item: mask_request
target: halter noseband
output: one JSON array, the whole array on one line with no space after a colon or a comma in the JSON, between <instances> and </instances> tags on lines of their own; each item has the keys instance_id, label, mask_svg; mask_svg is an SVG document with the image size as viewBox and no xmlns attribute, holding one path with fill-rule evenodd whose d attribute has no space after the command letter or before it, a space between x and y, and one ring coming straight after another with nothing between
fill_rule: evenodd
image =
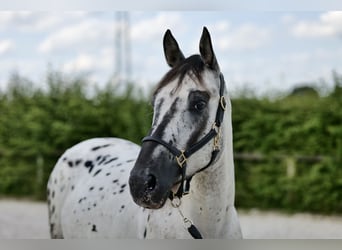
<instances>
[{"instance_id":1,"label":"halter noseband","mask_svg":"<svg viewBox=\"0 0 342 250\"><path fill-rule=\"evenodd\" d=\"M190 185L191 180L194 175L204 170L210 166L214 161L217 156L220 149L219 140L220 142L220 136L221 125L223 120L224 112L226 109L226 101L224 96L224 92L225 82L222 73L220 73L220 84L219 93L220 97L216 114L215 122L213 124L211 129L204 137L194 144L185 150L181 150L159 138L152 136L147 136L143 138L142 142L151 141L155 142L164 146L176 157L177 163L181 170L181 184L176 193L171 192L169 198L172 200L175 196L179 198L189 193ZM208 164L197 171L192 175L186 178L186 173L187 159L205 145L214 138L214 144L211 158Z\"/></svg>"}]
</instances>

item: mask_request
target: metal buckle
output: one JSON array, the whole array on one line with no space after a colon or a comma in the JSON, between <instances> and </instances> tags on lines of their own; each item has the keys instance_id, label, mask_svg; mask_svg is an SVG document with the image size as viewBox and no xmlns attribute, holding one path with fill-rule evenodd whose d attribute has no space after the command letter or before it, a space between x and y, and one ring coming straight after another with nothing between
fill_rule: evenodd
<instances>
[{"instance_id":1,"label":"metal buckle","mask_svg":"<svg viewBox=\"0 0 342 250\"><path fill-rule=\"evenodd\" d=\"M193 224L193 222L189 219L185 217L183 217L183 221L185 229L189 229Z\"/></svg>"},{"instance_id":2,"label":"metal buckle","mask_svg":"<svg viewBox=\"0 0 342 250\"><path fill-rule=\"evenodd\" d=\"M224 96L221 96L220 99L220 105L221 107L225 112L226 108L226 101Z\"/></svg>"},{"instance_id":3,"label":"metal buckle","mask_svg":"<svg viewBox=\"0 0 342 250\"><path fill-rule=\"evenodd\" d=\"M215 131L218 135L220 129L217 125L215 121L212 126L212 129L215 130Z\"/></svg>"},{"instance_id":4,"label":"metal buckle","mask_svg":"<svg viewBox=\"0 0 342 250\"><path fill-rule=\"evenodd\" d=\"M214 121L214 123L212 127L216 132L217 134L214 138L213 150L215 151L219 151L220 149L220 145L221 131L221 127L218 127Z\"/></svg>"},{"instance_id":5,"label":"metal buckle","mask_svg":"<svg viewBox=\"0 0 342 250\"><path fill-rule=\"evenodd\" d=\"M177 162L180 167L181 169L185 163L186 163L187 159L185 155L184 154L185 151L183 150L181 150L181 154L178 156L176 156L176 158Z\"/></svg>"},{"instance_id":6,"label":"metal buckle","mask_svg":"<svg viewBox=\"0 0 342 250\"><path fill-rule=\"evenodd\" d=\"M219 151L220 149L220 143L219 145L220 138L219 133L218 135L214 137L214 141L213 150L215 151Z\"/></svg>"}]
</instances>

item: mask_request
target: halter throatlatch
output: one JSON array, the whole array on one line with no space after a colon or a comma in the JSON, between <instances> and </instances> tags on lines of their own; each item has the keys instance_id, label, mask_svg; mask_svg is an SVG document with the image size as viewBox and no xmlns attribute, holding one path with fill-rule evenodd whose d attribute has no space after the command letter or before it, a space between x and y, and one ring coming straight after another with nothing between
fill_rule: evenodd
<instances>
[{"instance_id":1,"label":"halter throatlatch","mask_svg":"<svg viewBox=\"0 0 342 250\"><path fill-rule=\"evenodd\" d=\"M162 145L168 149L175 157L178 165L181 171L181 180L180 185L176 193L171 192L169 197L172 201L174 197L178 197L179 199L184 195L189 193L191 179L195 174L200 172L206 169L213 163L217 156L220 149L221 126L226 108L226 101L224 96L224 92L225 82L222 73L220 73L220 82L219 93L220 97L215 120L210 131L201 139L186 150L181 150L159 138L152 136L147 136L143 138L142 142L151 141L155 142ZM186 178L186 173L187 159L210 141L210 140L214 139L214 144L212 153L211 158L208 164L197 171L192 175Z\"/></svg>"}]
</instances>

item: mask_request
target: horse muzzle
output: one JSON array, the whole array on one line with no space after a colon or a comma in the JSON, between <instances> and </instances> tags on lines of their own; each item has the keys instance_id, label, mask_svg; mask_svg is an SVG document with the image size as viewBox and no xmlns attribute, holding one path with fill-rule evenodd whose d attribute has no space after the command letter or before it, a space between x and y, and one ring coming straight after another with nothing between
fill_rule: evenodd
<instances>
[{"instance_id":1,"label":"horse muzzle","mask_svg":"<svg viewBox=\"0 0 342 250\"><path fill-rule=\"evenodd\" d=\"M158 209L164 206L165 203L169 196L170 192L179 176L178 168L172 164L168 164L164 161L159 161L165 163L161 165L159 164L140 164L138 160L135 165L130 174L129 182L130 190L133 199L136 204L145 208L154 209Z\"/></svg>"},{"instance_id":2,"label":"horse muzzle","mask_svg":"<svg viewBox=\"0 0 342 250\"><path fill-rule=\"evenodd\" d=\"M160 184L156 176L150 173L146 174L146 171L142 171L138 172L132 171L129 180L130 191L133 199L136 204L145 208L154 209L158 209L162 207L165 203L168 197L168 192L169 194L168 188Z\"/></svg>"}]
</instances>

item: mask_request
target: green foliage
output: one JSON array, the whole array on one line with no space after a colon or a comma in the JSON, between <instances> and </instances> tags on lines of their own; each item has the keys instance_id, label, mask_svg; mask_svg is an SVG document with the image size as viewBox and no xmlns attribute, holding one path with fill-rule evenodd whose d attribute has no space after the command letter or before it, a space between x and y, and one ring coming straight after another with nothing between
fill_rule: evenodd
<instances>
[{"instance_id":1,"label":"green foliage","mask_svg":"<svg viewBox=\"0 0 342 250\"><path fill-rule=\"evenodd\" d=\"M296 165L297 173L295 176L291 177L287 175L285 162L273 158L260 162L256 162L236 161L236 203L238 207L250 208L273 209L278 209L291 212L300 211L331 214L341 214L342 210L342 171L340 162L335 162L328 158L319 163L311 164L306 164L302 163Z\"/></svg>"},{"instance_id":2,"label":"green foliage","mask_svg":"<svg viewBox=\"0 0 342 250\"><path fill-rule=\"evenodd\" d=\"M310 94L291 95L273 100L267 98L259 99L252 96L234 98L232 102L233 110L234 152L239 153L251 153L265 155L264 159L252 161L235 158L236 174L236 202L238 207L251 207L281 209L289 211L306 211L330 213L342 213L342 77L335 72L333 76L335 87L329 95L324 97ZM37 88L33 82L14 73L9 82L9 87L4 93L0 93L0 195L27 196L44 200L47 179L56 161L66 149L83 140L96 137L118 137L125 138L137 143L145 136L151 126L152 110L148 101L134 93L136 89L130 84L124 93L109 84L103 89L91 89L88 82L82 78L68 78L57 72L48 72L45 85L46 89ZM289 174L289 165L287 159L303 156L321 156L322 160L306 161L296 161L293 175Z\"/></svg>"},{"instance_id":3,"label":"green foliage","mask_svg":"<svg viewBox=\"0 0 342 250\"><path fill-rule=\"evenodd\" d=\"M27 80L16 74L10 79L8 91L0 94L0 194L20 196L28 196L41 199L45 198L46 183L49 175L56 161L66 149L83 140L96 137L118 137L125 138L138 143L150 127L152 110L148 102L133 97L132 91L128 88L125 93L119 95L116 88L109 85L103 90L97 90L89 98L89 89L85 80L81 78L67 78L59 73L49 72L46 81L47 89L43 91Z\"/></svg>"},{"instance_id":4,"label":"green foliage","mask_svg":"<svg viewBox=\"0 0 342 250\"><path fill-rule=\"evenodd\" d=\"M236 172L236 200L237 206L282 209L289 211L306 211L326 213L342 213L342 87L342 77L334 72L334 80L335 86L333 92L325 97L318 97L314 95L293 95L274 101L251 98L238 98L232 100L233 110L234 152L254 153L266 155L266 159L257 161L235 160ZM286 157L293 157L300 156L324 156L322 160L300 161L295 162L295 176L289 177L287 173Z\"/></svg>"}]
</instances>

